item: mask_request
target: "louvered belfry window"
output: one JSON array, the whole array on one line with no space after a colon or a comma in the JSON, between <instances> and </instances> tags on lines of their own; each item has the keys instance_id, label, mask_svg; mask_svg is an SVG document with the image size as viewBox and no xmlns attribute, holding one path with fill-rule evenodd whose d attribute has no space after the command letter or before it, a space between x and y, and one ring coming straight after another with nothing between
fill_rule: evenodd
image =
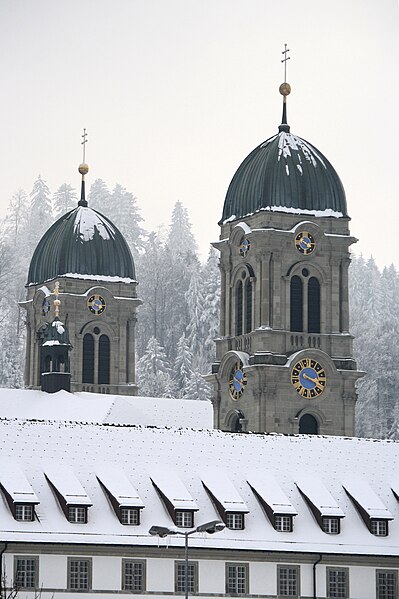
<instances>
[{"instance_id":1,"label":"louvered belfry window","mask_svg":"<svg viewBox=\"0 0 399 599\"><path fill-rule=\"evenodd\" d=\"M320 285L318 279L314 277L310 277L308 284L308 333L320 333Z\"/></svg>"},{"instance_id":2,"label":"louvered belfry window","mask_svg":"<svg viewBox=\"0 0 399 599\"><path fill-rule=\"evenodd\" d=\"M293 276L290 283L290 330L296 332L303 332L303 284L301 279L297 276Z\"/></svg>"},{"instance_id":3,"label":"louvered belfry window","mask_svg":"<svg viewBox=\"0 0 399 599\"><path fill-rule=\"evenodd\" d=\"M94 337L90 334L85 334L83 340L83 353L82 376L82 383L94 383Z\"/></svg>"},{"instance_id":4,"label":"louvered belfry window","mask_svg":"<svg viewBox=\"0 0 399 599\"><path fill-rule=\"evenodd\" d=\"M99 339L98 365L98 384L110 384L110 341L108 335L101 335Z\"/></svg>"}]
</instances>

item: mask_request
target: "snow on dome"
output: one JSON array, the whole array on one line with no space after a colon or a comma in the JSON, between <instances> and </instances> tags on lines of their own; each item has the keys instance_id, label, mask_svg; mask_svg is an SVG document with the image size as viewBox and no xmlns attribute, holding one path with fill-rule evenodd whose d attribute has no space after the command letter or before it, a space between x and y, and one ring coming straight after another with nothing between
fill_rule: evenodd
<instances>
[{"instance_id":1,"label":"snow on dome","mask_svg":"<svg viewBox=\"0 0 399 599\"><path fill-rule=\"evenodd\" d=\"M240 218L247 217L263 210L290 212L296 214L310 214L317 217L332 216L339 218L347 216L345 193L341 182L332 165L313 145L300 137L286 131L281 131L261 144L251 152L238 168L230 184L227 192L220 224L225 224Z\"/></svg>"},{"instance_id":2,"label":"snow on dome","mask_svg":"<svg viewBox=\"0 0 399 599\"><path fill-rule=\"evenodd\" d=\"M106 240L110 239L111 230L114 236L116 231L111 227L106 228L104 223L98 213L87 207L79 207L76 212L74 226L75 231L83 241L87 241L92 240L97 233L101 237Z\"/></svg>"}]
</instances>

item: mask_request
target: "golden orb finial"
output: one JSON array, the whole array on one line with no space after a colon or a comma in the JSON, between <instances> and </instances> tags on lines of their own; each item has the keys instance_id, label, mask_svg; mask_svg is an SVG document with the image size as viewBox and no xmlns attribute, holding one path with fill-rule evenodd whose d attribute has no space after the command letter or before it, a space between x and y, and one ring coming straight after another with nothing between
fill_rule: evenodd
<instances>
[{"instance_id":1,"label":"golden orb finial","mask_svg":"<svg viewBox=\"0 0 399 599\"><path fill-rule=\"evenodd\" d=\"M284 96L286 97L287 96L291 93L291 87L289 83L285 82L281 84L279 88L279 93Z\"/></svg>"},{"instance_id":2,"label":"golden orb finial","mask_svg":"<svg viewBox=\"0 0 399 599\"><path fill-rule=\"evenodd\" d=\"M78 168L79 173L84 176L85 175L87 174L89 170L89 165L88 167L87 163L81 163Z\"/></svg>"}]
</instances>

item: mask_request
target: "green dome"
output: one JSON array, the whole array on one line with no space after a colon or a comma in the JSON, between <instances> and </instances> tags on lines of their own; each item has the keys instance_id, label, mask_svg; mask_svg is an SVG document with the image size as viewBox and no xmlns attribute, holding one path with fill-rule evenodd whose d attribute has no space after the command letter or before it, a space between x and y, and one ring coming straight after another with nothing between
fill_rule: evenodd
<instances>
[{"instance_id":1,"label":"green dome","mask_svg":"<svg viewBox=\"0 0 399 599\"><path fill-rule=\"evenodd\" d=\"M264 210L323 216L346 217L347 212L344 188L335 170L326 158L313 146L303 139L290 133L288 125L284 124L279 127L279 133L267 140L252 151L242 163L236 172L227 191L221 223L232 221Z\"/></svg>"},{"instance_id":2,"label":"green dome","mask_svg":"<svg viewBox=\"0 0 399 599\"><path fill-rule=\"evenodd\" d=\"M96 211L84 205L78 207L59 218L43 236L38 244L31 260L28 277L28 284L36 284L59 277L67 277L120 281L129 283L135 280L135 271L133 259L129 248L124 238L120 232L110 220Z\"/></svg>"}]
</instances>

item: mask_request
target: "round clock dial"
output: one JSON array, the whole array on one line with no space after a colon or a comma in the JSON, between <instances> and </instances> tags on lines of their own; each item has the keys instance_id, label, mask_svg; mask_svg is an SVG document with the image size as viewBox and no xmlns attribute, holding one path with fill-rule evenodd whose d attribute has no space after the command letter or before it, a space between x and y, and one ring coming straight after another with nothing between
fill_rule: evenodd
<instances>
[{"instance_id":1,"label":"round clock dial","mask_svg":"<svg viewBox=\"0 0 399 599\"><path fill-rule=\"evenodd\" d=\"M93 295L88 299L87 304L88 307L90 311L94 314L99 315L105 311L106 307L106 303L104 299L104 298L99 295Z\"/></svg>"},{"instance_id":2,"label":"round clock dial","mask_svg":"<svg viewBox=\"0 0 399 599\"><path fill-rule=\"evenodd\" d=\"M47 315L50 309L50 304L48 299L46 297L43 301L42 306L42 313L45 317Z\"/></svg>"},{"instance_id":3,"label":"round clock dial","mask_svg":"<svg viewBox=\"0 0 399 599\"><path fill-rule=\"evenodd\" d=\"M304 231L297 234L295 238L295 246L298 251L304 255L308 255L313 252L316 246L315 241L313 237L309 232Z\"/></svg>"},{"instance_id":4,"label":"round clock dial","mask_svg":"<svg viewBox=\"0 0 399 599\"><path fill-rule=\"evenodd\" d=\"M248 239L244 238L241 242L240 247L240 255L244 258L247 254L251 246L250 242Z\"/></svg>"},{"instance_id":5,"label":"round clock dial","mask_svg":"<svg viewBox=\"0 0 399 599\"><path fill-rule=\"evenodd\" d=\"M245 374L242 369L242 363L236 363L232 369L229 379L229 389L232 399L237 400L241 397L244 391L245 387L247 383L247 378Z\"/></svg>"},{"instance_id":6,"label":"round clock dial","mask_svg":"<svg viewBox=\"0 0 399 599\"><path fill-rule=\"evenodd\" d=\"M310 399L318 397L324 390L326 383L326 374L322 365L314 359L304 358L296 363L293 368L291 374L291 381L295 389L302 397Z\"/></svg>"}]
</instances>

